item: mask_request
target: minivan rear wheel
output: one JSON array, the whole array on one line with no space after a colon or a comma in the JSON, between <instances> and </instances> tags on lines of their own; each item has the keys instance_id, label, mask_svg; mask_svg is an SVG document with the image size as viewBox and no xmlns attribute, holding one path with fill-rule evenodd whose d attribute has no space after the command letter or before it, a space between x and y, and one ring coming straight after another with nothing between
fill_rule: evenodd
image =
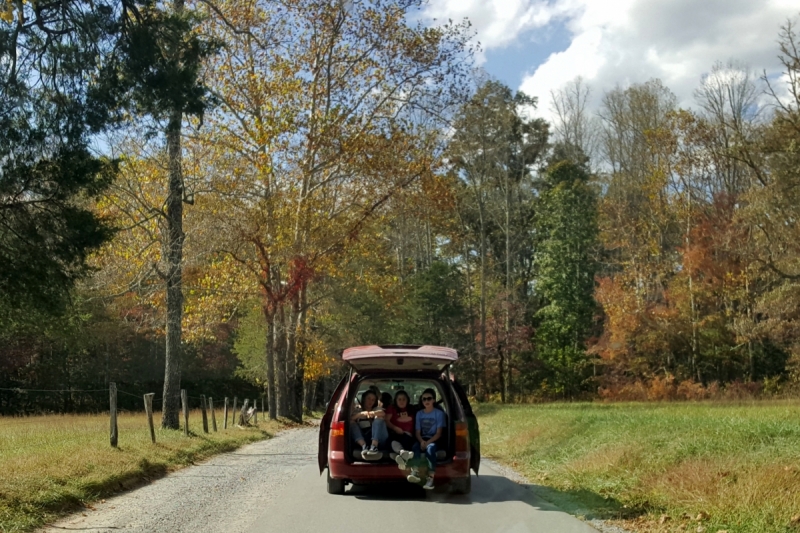
<instances>
[{"instance_id":1,"label":"minivan rear wheel","mask_svg":"<svg viewBox=\"0 0 800 533\"><path fill-rule=\"evenodd\" d=\"M344 494L345 490L345 481L341 479L336 479L332 478L330 474L330 470L328 468L327 475L327 492L330 494L340 495Z\"/></svg>"},{"instance_id":2,"label":"minivan rear wheel","mask_svg":"<svg viewBox=\"0 0 800 533\"><path fill-rule=\"evenodd\" d=\"M468 495L471 491L471 476L467 476L469 477L463 478L455 479L451 481L450 487L452 492L456 494Z\"/></svg>"}]
</instances>

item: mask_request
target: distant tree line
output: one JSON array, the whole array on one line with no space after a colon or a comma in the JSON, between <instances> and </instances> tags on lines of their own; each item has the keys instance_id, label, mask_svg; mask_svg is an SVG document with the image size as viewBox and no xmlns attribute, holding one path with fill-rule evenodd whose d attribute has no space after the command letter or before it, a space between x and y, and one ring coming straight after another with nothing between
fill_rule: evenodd
<instances>
[{"instance_id":1,"label":"distant tree line","mask_svg":"<svg viewBox=\"0 0 800 533\"><path fill-rule=\"evenodd\" d=\"M92 390L114 381L138 392L162 391L162 426L177 427L178 391L189 386L267 394L270 416L297 418L324 401L344 371L337 351L358 344L412 343L450 345L461 351L456 373L478 399L610 397L629 384L668 379L698 387L748 381L775 390L800 384L799 311L800 57L795 27L787 23L778 40L784 75L779 82L757 77L742 64L715 64L699 83L695 110L679 109L674 95L658 79L603 93L599 110L589 110L591 87L579 78L553 93L552 123L537 117L537 101L473 70L469 25L457 23L431 28L408 22L418 0L235 2L135 2L22 4L0 2L0 348L0 389ZM2 412L102 409L103 397L56 392L48 399L9 390L0 393Z\"/></svg>"}]
</instances>

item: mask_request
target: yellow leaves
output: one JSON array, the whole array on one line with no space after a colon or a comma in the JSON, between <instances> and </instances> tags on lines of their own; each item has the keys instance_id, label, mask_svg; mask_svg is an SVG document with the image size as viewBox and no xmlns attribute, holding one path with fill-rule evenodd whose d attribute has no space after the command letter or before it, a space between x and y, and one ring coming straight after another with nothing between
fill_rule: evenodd
<instances>
[{"instance_id":1,"label":"yellow leaves","mask_svg":"<svg viewBox=\"0 0 800 533\"><path fill-rule=\"evenodd\" d=\"M318 3L245 3L223 0L216 6L227 20L209 10L200 31L227 44L207 64L207 81L222 104L204 117L203 125L192 122L182 143L184 186L196 202L184 208L184 335L189 342L200 342L218 333L220 323L242 316L243 306L290 309L285 285L291 285L300 261L308 274L308 296L317 299L308 312L317 314L328 302L316 287L330 281L350 283L355 266L362 269L356 283L376 292L390 304L399 280L389 273L393 258L384 256L387 237L376 230L387 223L388 198L415 185L408 199L409 215L444 220L456 204L451 182L434 176L441 136L440 129L423 121L390 119L399 113L397 100L385 96L417 89L429 95L439 92L429 85L431 76L417 74L438 56L441 33L406 28L403 9L375 11L371 19L354 16L346 37L319 18L330 17L332 7ZM136 304L161 312L164 296L162 246L168 165L162 146L136 135L115 148L125 155L118 180L94 208L122 231L93 258L104 293L112 294L129 289ZM331 349L312 336L304 340L308 375L325 375L331 363ZM376 35L384 41L383 54L373 54ZM318 57L327 57L328 65L323 69Z\"/></svg>"},{"instance_id":2,"label":"yellow leaves","mask_svg":"<svg viewBox=\"0 0 800 533\"><path fill-rule=\"evenodd\" d=\"M333 351L328 347L318 337L312 337L300 342L300 349L304 350L305 355L304 368L305 378L310 381L314 381L326 376L330 375L332 369L337 360L332 354Z\"/></svg>"},{"instance_id":3,"label":"yellow leaves","mask_svg":"<svg viewBox=\"0 0 800 533\"><path fill-rule=\"evenodd\" d=\"M0 20L9 23L13 22L14 17L13 14L13 6L10 1L5 1L7 2L0 3Z\"/></svg>"},{"instance_id":4,"label":"yellow leaves","mask_svg":"<svg viewBox=\"0 0 800 533\"><path fill-rule=\"evenodd\" d=\"M14 2L11 0L0 0L0 21L11 23L14 21ZM24 22L25 18L24 9L23 5L27 3L27 0L21 0L19 3L19 7L17 11L17 16L20 22Z\"/></svg>"}]
</instances>

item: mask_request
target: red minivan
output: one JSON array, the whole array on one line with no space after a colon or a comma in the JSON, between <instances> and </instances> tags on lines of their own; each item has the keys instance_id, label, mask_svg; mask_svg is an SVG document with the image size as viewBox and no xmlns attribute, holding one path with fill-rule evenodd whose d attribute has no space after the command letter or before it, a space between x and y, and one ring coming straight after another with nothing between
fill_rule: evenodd
<instances>
[{"instance_id":1,"label":"red minivan","mask_svg":"<svg viewBox=\"0 0 800 533\"><path fill-rule=\"evenodd\" d=\"M343 494L347 483L359 484L393 482L406 482L405 473L398 468L392 453L383 452L377 460L366 461L362 459L360 449L351 441L348 421L356 400L367 389L377 387L382 393L387 392L393 395L401 389L409 394L412 404L416 404L423 390L433 388L437 393L437 408L445 412L448 427L441 440L435 479L437 487L447 482L455 493L468 494L471 489L471 470L478 474L480 458L480 441L478 423L463 389L455 379L450 366L458 360L458 351L447 347L407 345L374 345L349 348L343 351L341 359L350 366L349 372L338 385L329 402L321 423L319 439L319 460L320 474L327 467L327 489L330 494Z\"/></svg>"}]
</instances>

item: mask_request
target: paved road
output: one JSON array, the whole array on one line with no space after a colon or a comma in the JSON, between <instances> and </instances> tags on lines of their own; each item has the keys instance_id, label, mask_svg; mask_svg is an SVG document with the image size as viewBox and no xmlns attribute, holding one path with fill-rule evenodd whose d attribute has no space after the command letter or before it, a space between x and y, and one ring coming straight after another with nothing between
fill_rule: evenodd
<instances>
[{"instance_id":1,"label":"paved road","mask_svg":"<svg viewBox=\"0 0 800 533\"><path fill-rule=\"evenodd\" d=\"M317 532L350 533L393 531L440 533L455 531L466 533L596 533L595 529L534 496L529 490L501 475L489 467L481 466L481 476L473 478L472 493L467 496L450 495L445 491L426 492L421 488L409 485L349 486L344 496L329 495L326 490L325 478L320 476L316 465L303 468L280 496L273 501L256 520L247 533L264 533L278 531L285 533Z\"/></svg>"},{"instance_id":2,"label":"paved road","mask_svg":"<svg viewBox=\"0 0 800 533\"><path fill-rule=\"evenodd\" d=\"M206 462L184 469L141 488L110 499L45 528L47 532L74 530L101 532L130 532L257 533L276 532L351 533L393 531L423 533L447 533L451 531L466 533L596 533L595 529L539 499L528 489L499 474L488 465L482 465L480 477L474 477L470 496L457 496L438 490L430 493L409 484L349 487L344 496L327 495L325 476L320 476L316 462L317 428L303 428L284 432L270 440L248 445L235 452L219 455Z\"/></svg>"}]
</instances>

